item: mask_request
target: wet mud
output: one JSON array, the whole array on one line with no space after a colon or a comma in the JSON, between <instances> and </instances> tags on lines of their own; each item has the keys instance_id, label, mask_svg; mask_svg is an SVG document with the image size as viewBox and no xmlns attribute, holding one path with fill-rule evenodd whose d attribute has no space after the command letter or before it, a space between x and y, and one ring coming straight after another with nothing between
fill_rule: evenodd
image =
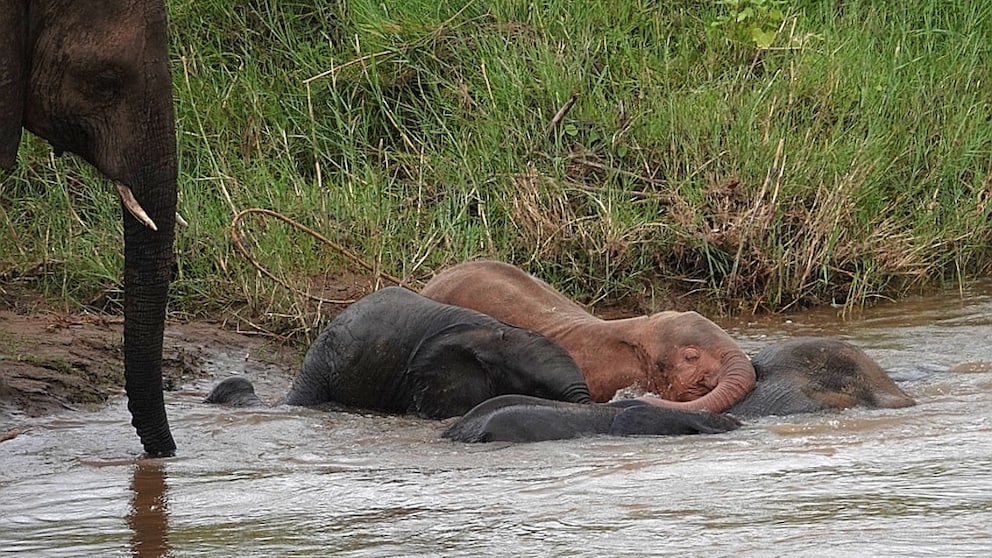
<instances>
[{"instance_id":1,"label":"wet mud","mask_svg":"<svg viewBox=\"0 0 992 558\"><path fill-rule=\"evenodd\" d=\"M4 417L23 416L36 417L64 410L97 410L112 397L123 394L123 318L109 316L47 312L22 314L11 311L0 311L0 431ZM231 331L225 324L210 322L169 323L166 329L163 354L163 380L166 391L175 391L198 380L209 379L219 374L238 373L292 375L301 358L300 348L285 345L276 338Z\"/></svg>"}]
</instances>

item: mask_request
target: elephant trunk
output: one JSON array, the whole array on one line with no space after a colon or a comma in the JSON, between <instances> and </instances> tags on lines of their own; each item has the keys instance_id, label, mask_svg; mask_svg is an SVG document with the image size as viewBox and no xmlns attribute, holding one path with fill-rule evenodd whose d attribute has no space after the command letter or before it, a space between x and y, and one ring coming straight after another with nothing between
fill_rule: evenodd
<instances>
[{"instance_id":1,"label":"elephant trunk","mask_svg":"<svg viewBox=\"0 0 992 558\"><path fill-rule=\"evenodd\" d=\"M724 354L721 359L721 368L715 388L705 395L697 399L685 402L674 402L652 398L651 402L662 406L693 411L705 411L713 413L721 413L727 410L736 402L744 398L756 386L756 376L754 368L745 354L737 349Z\"/></svg>"},{"instance_id":2,"label":"elephant trunk","mask_svg":"<svg viewBox=\"0 0 992 558\"><path fill-rule=\"evenodd\" d=\"M154 99L136 119L144 125L145 134L136 138L120 159L115 158L114 151L99 149L98 164L111 179L121 182L130 189L158 230L152 230L124 209L124 285L125 301L124 350L125 384L132 421L146 452L154 456L169 456L175 453L176 446L170 431L164 404L162 372L162 349L169 288L175 265L173 249L177 202L177 156L173 105L167 59L146 68L147 99ZM160 40L165 42L163 16Z\"/></svg>"},{"instance_id":3,"label":"elephant trunk","mask_svg":"<svg viewBox=\"0 0 992 558\"><path fill-rule=\"evenodd\" d=\"M132 422L146 452L152 456L174 456L176 446L171 434L165 410L162 375L162 352L169 282L172 274L175 201L173 186L173 203L166 209L161 209L152 217L158 225L159 231L152 231L125 212L124 329L124 355L125 385ZM149 203L145 202L146 210L150 212Z\"/></svg>"},{"instance_id":4,"label":"elephant trunk","mask_svg":"<svg viewBox=\"0 0 992 558\"><path fill-rule=\"evenodd\" d=\"M586 404L590 404L594 403L591 397L587 384L584 382L578 382L567 386L559 395L559 399L563 401Z\"/></svg>"},{"instance_id":5,"label":"elephant trunk","mask_svg":"<svg viewBox=\"0 0 992 558\"><path fill-rule=\"evenodd\" d=\"M879 408L902 408L916 405L915 400L897 387L892 388L894 389L885 390L876 394L876 403Z\"/></svg>"}]
</instances>

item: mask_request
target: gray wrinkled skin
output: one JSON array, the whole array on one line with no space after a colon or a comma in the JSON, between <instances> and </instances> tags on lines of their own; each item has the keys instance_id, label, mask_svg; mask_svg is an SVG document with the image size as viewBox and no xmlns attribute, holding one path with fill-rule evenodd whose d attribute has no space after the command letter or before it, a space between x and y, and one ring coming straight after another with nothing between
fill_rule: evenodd
<instances>
[{"instance_id":1,"label":"gray wrinkled skin","mask_svg":"<svg viewBox=\"0 0 992 558\"><path fill-rule=\"evenodd\" d=\"M803 337L786 340L765 347L752 358L757 377L756 388L743 399L732 406L727 412L741 418L816 412L861 406L871 408L897 408L915 405L913 399L901 390L881 367L856 346L841 340L815 337Z\"/></svg>"},{"instance_id":2,"label":"gray wrinkled skin","mask_svg":"<svg viewBox=\"0 0 992 558\"><path fill-rule=\"evenodd\" d=\"M736 429L741 424L731 416L700 412L679 410L659 407L637 400L623 400L607 404L576 404L508 394L485 401L455 422L441 435L445 438L461 442L532 442L573 438L598 435L624 436L647 435L675 435L720 433Z\"/></svg>"}]
</instances>

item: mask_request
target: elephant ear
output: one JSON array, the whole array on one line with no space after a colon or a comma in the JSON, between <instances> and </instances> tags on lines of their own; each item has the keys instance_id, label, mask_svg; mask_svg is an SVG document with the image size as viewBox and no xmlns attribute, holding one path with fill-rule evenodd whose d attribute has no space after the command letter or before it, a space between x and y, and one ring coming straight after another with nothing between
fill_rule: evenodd
<instances>
[{"instance_id":1,"label":"elephant ear","mask_svg":"<svg viewBox=\"0 0 992 558\"><path fill-rule=\"evenodd\" d=\"M406 370L406 381L411 397L411 404L407 412L431 418L444 418L464 414L480 403L495 395L492 386L489 368L479 356L480 348L489 345L493 336L501 335L501 331L475 324L458 323L448 327L422 341L411 357Z\"/></svg>"},{"instance_id":2,"label":"elephant ear","mask_svg":"<svg viewBox=\"0 0 992 558\"><path fill-rule=\"evenodd\" d=\"M14 167L21 134L25 98L28 87L28 65L26 42L27 2L23 0L0 0L0 13L4 14L0 19L0 168L9 170Z\"/></svg>"}]
</instances>

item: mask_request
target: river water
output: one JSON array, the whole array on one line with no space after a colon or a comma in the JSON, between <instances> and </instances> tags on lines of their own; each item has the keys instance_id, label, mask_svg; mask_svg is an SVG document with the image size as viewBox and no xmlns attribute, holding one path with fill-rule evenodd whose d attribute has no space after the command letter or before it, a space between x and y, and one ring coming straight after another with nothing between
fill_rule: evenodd
<instances>
[{"instance_id":1,"label":"river water","mask_svg":"<svg viewBox=\"0 0 992 558\"><path fill-rule=\"evenodd\" d=\"M116 400L100 412L66 414L24 422L25 433L0 445L0 556L336 556L359 557L410 556L761 556L991 556L992 547L992 283L983 282L958 291L884 304L847 317L836 309L722 322L750 353L773 340L799 335L827 335L853 341L882 364L919 403L909 408L759 419L730 434L665 438L600 438L520 445L462 445L439 439L444 423L409 418L285 408L235 411L199 403L212 382L202 382L166 396L181 456L172 459L135 461L136 445L123 401ZM288 388L289 372L270 371L253 376L262 399L274 400ZM236 357L209 363L221 375L239 368Z\"/></svg>"}]
</instances>

